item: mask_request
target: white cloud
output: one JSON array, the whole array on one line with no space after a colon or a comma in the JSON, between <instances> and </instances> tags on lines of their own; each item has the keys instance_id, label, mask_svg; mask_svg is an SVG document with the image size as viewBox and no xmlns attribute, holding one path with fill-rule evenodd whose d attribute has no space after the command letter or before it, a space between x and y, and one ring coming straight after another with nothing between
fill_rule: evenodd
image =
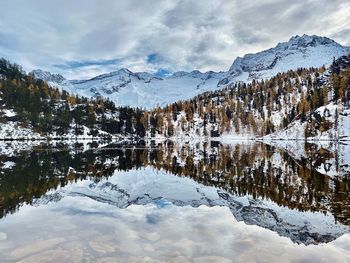
<instances>
[{"instance_id":1,"label":"white cloud","mask_svg":"<svg viewBox=\"0 0 350 263\"><path fill-rule=\"evenodd\" d=\"M93 260L108 256L111 262L122 259L126 262L162 262L166 260L177 262L206 262L258 262L349 262L350 256L349 248L350 234L345 234L332 242L325 244L304 246L294 243L289 239L269 230L253 225L247 225L243 222L237 222L228 207L211 207L201 206L197 208L187 206L179 207L170 205L160 208L154 205L132 205L125 209L121 209L84 197L77 198L67 196L59 202L37 207L25 206L17 213L5 219L2 224L6 236L17 242L8 242L0 250L5 257L10 254L12 258L20 252L24 260L36 262L40 259L46 259L49 251L52 258L61 257L62 250L67 257L77 256L77 247L84 250L84 255ZM58 249L40 249L33 255L24 253L38 247L42 243L33 242L32 233L42 239L46 237L59 237L63 242L58 245ZM94 252L91 248L97 248L99 253ZM21 229L20 234L13 229ZM72 250L72 243L76 245Z\"/></svg>"},{"instance_id":2,"label":"white cloud","mask_svg":"<svg viewBox=\"0 0 350 263\"><path fill-rule=\"evenodd\" d=\"M49 1L39 0L29 1L14 0L2 2L0 12L0 55L21 64L28 70L38 67L60 73L70 78L80 78L91 77L96 74L125 67L138 71L155 71L160 68L171 70L227 70L236 56L259 51L273 46L282 41L286 41L293 35L306 33L324 35L331 37L343 44L350 44L350 40L347 33L350 29L350 3L345 0L328 1L324 0L316 1L312 0L302 1L273 0L263 1L201 0L203 1L187 0L108 1L86 0L65 1L53 0ZM58 68L53 66L73 61L97 61L116 59L121 63L114 65L100 65L66 69ZM156 64L147 64L148 54L157 54L160 58Z\"/></svg>"}]
</instances>

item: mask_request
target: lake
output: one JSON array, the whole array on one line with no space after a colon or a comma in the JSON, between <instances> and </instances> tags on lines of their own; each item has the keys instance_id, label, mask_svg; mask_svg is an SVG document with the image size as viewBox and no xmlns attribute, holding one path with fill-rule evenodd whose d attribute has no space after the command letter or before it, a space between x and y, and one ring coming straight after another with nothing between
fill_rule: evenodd
<instances>
[{"instance_id":1,"label":"lake","mask_svg":"<svg viewBox=\"0 0 350 263\"><path fill-rule=\"evenodd\" d=\"M350 168L349 145L327 142L319 143L234 141L228 144L216 141L202 142L153 142L132 143L57 143L1 142L0 159L0 262L275 262L350 262Z\"/></svg>"}]
</instances>

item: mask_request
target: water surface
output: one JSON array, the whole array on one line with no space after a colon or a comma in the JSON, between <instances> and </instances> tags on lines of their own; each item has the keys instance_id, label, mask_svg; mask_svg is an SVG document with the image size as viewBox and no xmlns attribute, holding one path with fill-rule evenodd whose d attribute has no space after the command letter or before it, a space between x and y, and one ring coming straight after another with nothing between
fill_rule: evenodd
<instances>
[{"instance_id":1,"label":"water surface","mask_svg":"<svg viewBox=\"0 0 350 263\"><path fill-rule=\"evenodd\" d=\"M45 262L49 259L53 262L117 262L163 261L184 262L229 262L258 261L262 258L267 261L277 261L284 258L290 261L309 261L350 260L350 212L349 177L346 154L346 146L323 146L310 144L297 147L283 145L278 147L261 143L246 142L227 145L217 142L185 144L161 143L126 145L115 144L107 145L66 145L54 146L42 145L21 147L12 145L3 145L0 157L0 253L3 262Z\"/></svg>"}]
</instances>

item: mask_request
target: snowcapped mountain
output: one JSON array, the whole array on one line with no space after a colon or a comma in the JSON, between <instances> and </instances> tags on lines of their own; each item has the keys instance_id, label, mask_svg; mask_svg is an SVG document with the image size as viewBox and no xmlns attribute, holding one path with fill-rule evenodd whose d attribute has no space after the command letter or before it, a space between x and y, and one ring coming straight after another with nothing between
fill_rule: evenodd
<instances>
[{"instance_id":1,"label":"snowcapped mountain","mask_svg":"<svg viewBox=\"0 0 350 263\"><path fill-rule=\"evenodd\" d=\"M42 73L42 71L32 71L35 77L48 81L50 85L61 88L73 93L88 97L104 97L110 99L120 106L125 106L140 107L149 109L158 106L165 106L166 104L185 99L189 99L203 92L216 89L219 81L224 75L224 73L218 73L210 71L205 73L198 71L187 72L179 71L166 78L161 78L146 72L142 72L134 73L127 69L122 69L106 74L100 75L91 79L82 81L74 80L70 81L66 80L53 81L58 75L42 74L37 74L37 72Z\"/></svg>"},{"instance_id":2,"label":"snowcapped mountain","mask_svg":"<svg viewBox=\"0 0 350 263\"><path fill-rule=\"evenodd\" d=\"M325 65L330 65L333 60L348 53L350 49L349 47L345 47L326 37L304 35L302 36L294 36L287 42L279 43L276 47L254 54L246 54L243 58L239 57L235 60L227 73L226 79L221 80L221 84L224 84L239 80L242 81L250 81L253 79L265 79L273 76L280 72L301 68L319 67Z\"/></svg>"},{"instance_id":3,"label":"snowcapped mountain","mask_svg":"<svg viewBox=\"0 0 350 263\"><path fill-rule=\"evenodd\" d=\"M121 70L107 74L101 75L86 81L72 81L71 83L78 94L89 97L94 96L98 96L107 97L112 100L118 105L137 106L147 108L152 108L156 106L164 106L169 103L183 99L188 99L200 93L211 89L212 86L216 86L219 79L220 74L216 73L202 73L198 71L194 71L190 73L184 72L176 72L170 77L164 79L145 72L138 73L134 73L126 69Z\"/></svg>"},{"instance_id":4,"label":"snowcapped mountain","mask_svg":"<svg viewBox=\"0 0 350 263\"><path fill-rule=\"evenodd\" d=\"M50 85L59 87L73 93L89 97L105 97L114 101L117 105L122 106L142 107L148 109L158 106L164 106L175 101L189 99L203 92L217 89L224 86L237 81L249 82L253 79L264 79L275 75L279 72L283 72L302 67L318 67L331 64L334 59L346 54L350 51L350 47L345 47L326 37L304 35L302 36L294 36L288 42L280 43L276 47L254 54L247 54L243 58L238 57L227 72L215 72L211 71L203 73L197 70L190 72L178 71L167 77L161 78L149 73L144 72L134 73L127 69L121 69L117 71L101 75L88 80L78 81L70 81L65 79L60 75L36 70L32 72L35 77L48 81Z\"/></svg>"}]
</instances>

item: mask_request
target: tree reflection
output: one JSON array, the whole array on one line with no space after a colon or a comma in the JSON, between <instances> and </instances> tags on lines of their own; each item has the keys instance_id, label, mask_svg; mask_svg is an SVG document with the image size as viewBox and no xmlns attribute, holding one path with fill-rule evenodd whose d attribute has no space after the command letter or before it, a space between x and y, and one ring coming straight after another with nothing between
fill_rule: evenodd
<instances>
[{"instance_id":1,"label":"tree reflection","mask_svg":"<svg viewBox=\"0 0 350 263\"><path fill-rule=\"evenodd\" d=\"M279 205L302 211L314 211L329 212L333 214L335 218L345 224L350 224L350 200L349 191L350 183L347 176L333 177L320 173L318 168L335 156L333 152L314 150L313 145L304 146L310 148L310 156L306 158L295 159L287 152L262 143L247 144L225 145L216 142L181 145L168 141L160 144L153 143L148 145L143 143L134 145L110 145L106 147L84 151L73 151L68 149L40 148L29 151L23 151L12 157L0 156L0 216L15 212L22 204L29 203L50 191L74 182L88 178L97 181L112 176L116 170L126 171L146 166L151 166L157 169L162 169L181 177L188 177L202 184L219 188L236 195L249 195L255 198L265 198L271 200ZM14 163L13 167L7 168L3 164L10 161Z\"/></svg>"}]
</instances>

